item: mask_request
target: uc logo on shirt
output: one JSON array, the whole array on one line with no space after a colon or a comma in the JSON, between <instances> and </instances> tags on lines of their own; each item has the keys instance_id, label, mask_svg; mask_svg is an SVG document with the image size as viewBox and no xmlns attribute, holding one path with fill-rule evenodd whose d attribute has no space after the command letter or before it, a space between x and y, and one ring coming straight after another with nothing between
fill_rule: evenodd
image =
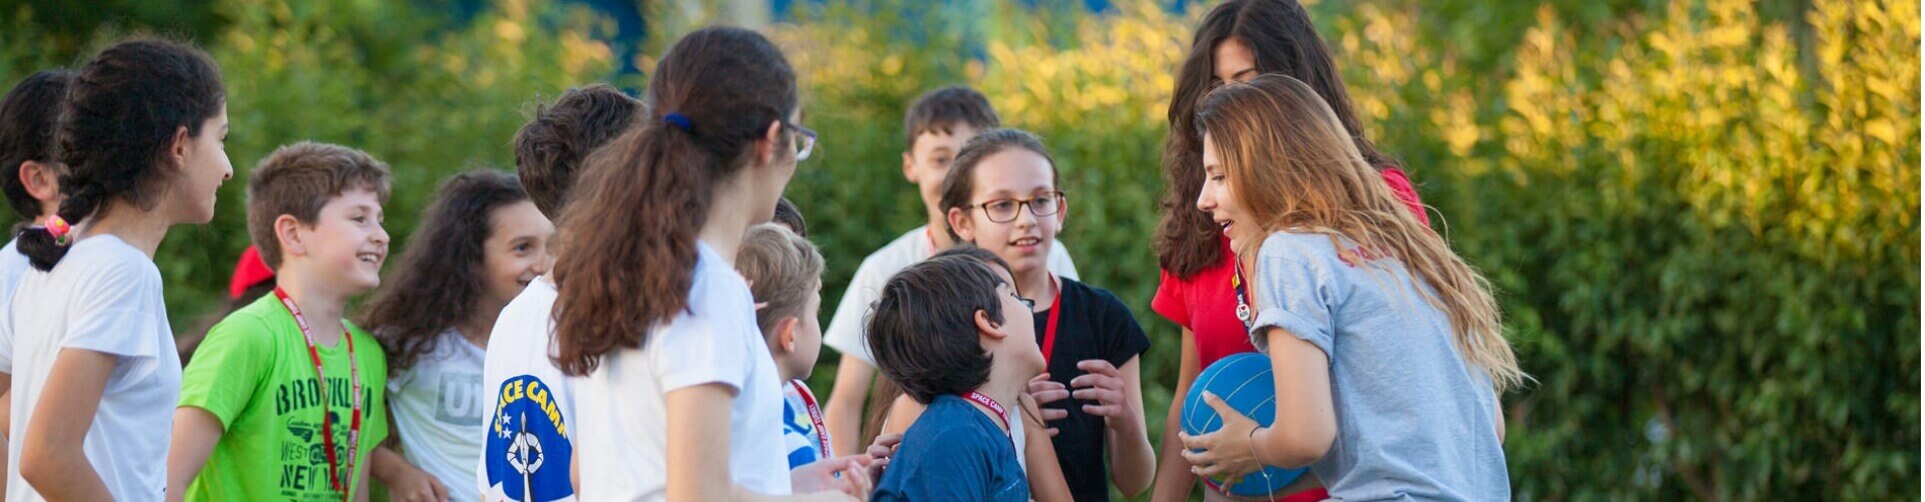
<instances>
[{"instance_id":1,"label":"uc logo on shirt","mask_svg":"<svg viewBox=\"0 0 1925 502\"><path fill-rule=\"evenodd\" d=\"M548 385L530 374L507 379L499 389L498 405L492 412L483 453L491 496L528 502L544 502L570 498L574 495L569 476L572 447L567 427Z\"/></svg>"}]
</instances>

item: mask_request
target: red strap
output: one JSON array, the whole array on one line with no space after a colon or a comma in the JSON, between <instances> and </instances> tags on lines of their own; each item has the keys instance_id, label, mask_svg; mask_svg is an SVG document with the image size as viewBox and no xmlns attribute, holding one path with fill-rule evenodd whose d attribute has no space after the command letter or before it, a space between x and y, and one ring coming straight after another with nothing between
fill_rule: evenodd
<instances>
[{"instance_id":1,"label":"red strap","mask_svg":"<svg viewBox=\"0 0 1925 502\"><path fill-rule=\"evenodd\" d=\"M1011 427L1007 411L998 401L978 391L973 390L962 394L962 397L987 407L996 414L1006 432Z\"/></svg>"},{"instance_id":2,"label":"red strap","mask_svg":"<svg viewBox=\"0 0 1925 502\"><path fill-rule=\"evenodd\" d=\"M824 459L832 458L831 444L826 429L823 414L814 397L807 387L798 380L791 380L790 383L804 402L806 410L812 422L821 447L820 456Z\"/></svg>"},{"instance_id":3,"label":"red strap","mask_svg":"<svg viewBox=\"0 0 1925 502\"><path fill-rule=\"evenodd\" d=\"M321 404L322 444L329 467L329 479L331 487L342 494L344 501L348 496L348 490L341 478L342 465L346 465L350 471L354 465L362 419L362 386L359 378L358 363L355 356L352 334L343 329L343 336L346 340L350 366L351 388L351 422L348 438L350 446L345 463L340 462L335 451L328 410L330 405L327 395L327 385L322 361L319 355L310 326L297 304L280 288L276 286L274 293L293 317L302 333L316 373L317 391Z\"/></svg>"},{"instance_id":4,"label":"red strap","mask_svg":"<svg viewBox=\"0 0 1925 502\"><path fill-rule=\"evenodd\" d=\"M1040 349L1045 360L1045 368L1047 368L1053 352L1060 315L1063 292L1060 279L1052 274L1053 283L1056 289L1056 295L1051 304L1049 317L1046 324Z\"/></svg>"}]
</instances>

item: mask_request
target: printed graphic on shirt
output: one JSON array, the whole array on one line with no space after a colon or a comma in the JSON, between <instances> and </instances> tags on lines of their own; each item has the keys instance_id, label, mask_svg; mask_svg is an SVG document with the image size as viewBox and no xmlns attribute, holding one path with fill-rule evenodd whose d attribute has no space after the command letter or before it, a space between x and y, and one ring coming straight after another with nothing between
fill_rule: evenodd
<instances>
[{"instance_id":1,"label":"printed graphic on shirt","mask_svg":"<svg viewBox=\"0 0 1925 502\"><path fill-rule=\"evenodd\" d=\"M480 426L483 422L482 397L479 393L483 384L478 384L482 377L480 373L440 373L436 388L437 403L436 420L443 423L465 426Z\"/></svg>"},{"instance_id":2,"label":"printed graphic on shirt","mask_svg":"<svg viewBox=\"0 0 1925 502\"><path fill-rule=\"evenodd\" d=\"M330 478L331 467L322 435L324 431L320 409L322 396L314 379L305 379L279 383L275 393L275 415L280 417L287 433L282 439L278 459L280 463L278 488L282 500L313 501L340 501L341 493L335 489ZM352 424L350 390L353 384L349 378L329 378L326 398L329 402L327 413L336 463L340 466L343 485L351 481L349 468L358 469L360 464L367 462L366 454L357 456L353 467L348 465L349 449L353 443L350 439ZM374 400L373 388L364 386L362 398L364 436Z\"/></svg>"},{"instance_id":3,"label":"printed graphic on shirt","mask_svg":"<svg viewBox=\"0 0 1925 502\"><path fill-rule=\"evenodd\" d=\"M527 502L546 502L573 497L573 488L569 479L572 445L567 427L549 386L533 375L522 375L506 380L499 390L499 404L493 412L483 455L487 468L487 483L494 495Z\"/></svg>"}]
</instances>

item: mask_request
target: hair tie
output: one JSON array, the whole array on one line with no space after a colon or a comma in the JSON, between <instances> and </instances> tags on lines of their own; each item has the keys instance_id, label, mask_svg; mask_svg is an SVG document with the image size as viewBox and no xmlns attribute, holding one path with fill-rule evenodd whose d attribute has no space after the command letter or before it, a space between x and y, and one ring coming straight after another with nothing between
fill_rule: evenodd
<instances>
[{"instance_id":1,"label":"hair tie","mask_svg":"<svg viewBox=\"0 0 1925 502\"><path fill-rule=\"evenodd\" d=\"M64 246L71 243L71 225L57 214L50 217L47 221L44 227L55 240L57 244Z\"/></svg>"},{"instance_id":2,"label":"hair tie","mask_svg":"<svg viewBox=\"0 0 1925 502\"><path fill-rule=\"evenodd\" d=\"M676 126L686 132L692 132L692 127L691 123L687 117L679 113L671 112L663 116L663 122L670 125Z\"/></svg>"}]
</instances>

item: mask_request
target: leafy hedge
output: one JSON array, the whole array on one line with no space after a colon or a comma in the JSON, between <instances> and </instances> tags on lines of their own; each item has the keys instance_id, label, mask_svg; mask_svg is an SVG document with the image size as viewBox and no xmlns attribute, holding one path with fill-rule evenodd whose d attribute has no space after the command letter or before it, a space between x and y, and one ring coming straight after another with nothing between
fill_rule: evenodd
<instances>
[{"instance_id":1,"label":"leafy hedge","mask_svg":"<svg viewBox=\"0 0 1925 502\"><path fill-rule=\"evenodd\" d=\"M1310 4L1377 139L1405 161L1455 247L1498 283L1523 364L1540 383L1508 397L1510 471L1520 499L1721 498L1914 498L1919 491L1919 13L1915 4L1869 0L1538 1L1390 0ZM1172 76L1205 4L1177 13L1145 0L1125 0L1103 15L1005 0L924 5L898 0L836 0L805 7L772 31L804 76L808 124L823 134L818 157L804 164L791 188L830 264L824 296L837 298L862 257L919 221L916 194L899 176L902 111L918 92L941 84L968 82L988 94L1010 124L1040 133L1056 152L1073 205L1065 241L1088 282L1113 290L1133 307L1154 341L1143 368L1151 427L1160 431L1176 369L1177 330L1147 309L1157 275L1149 241L1162 182L1158 165ZM388 222L400 246L438 179L471 165L509 166L509 139L537 96L551 97L573 84L608 78L616 51L598 40L611 23L543 0L500 0L474 18L452 19L426 2L211 0L206 7L220 23L201 38L225 68L235 126L228 152L239 168L212 226L180 229L160 253L170 309L178 326L212 309L245 236L240 202L246 169L278 144L311 138L363 147L397 167L397 184ZM65 34L18 6L0 17L0 78L9 81L80 52ZM705 15L678 11L651 30L678 34ZM812 384L830 389L834 357L825 357ZM657 55L666 37L643 45Z\"/></svg>"}]
</instances>

